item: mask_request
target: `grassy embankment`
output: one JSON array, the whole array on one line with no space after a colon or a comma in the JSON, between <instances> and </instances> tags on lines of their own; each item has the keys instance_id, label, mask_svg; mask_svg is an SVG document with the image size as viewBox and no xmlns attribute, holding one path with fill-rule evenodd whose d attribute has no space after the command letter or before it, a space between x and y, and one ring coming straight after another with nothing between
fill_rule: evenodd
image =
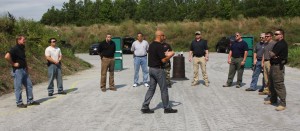
<instances>
[{"instance_id":1,"label":"grassy embankment","mask_svg":"<svg viewBox=\"0 0 300 131\"><path fill-rule=\"evenodd\" d=\"M94 25L86 27L65 26L59 27L50 27L57 30L61 34L64 39L68 39L71 44L76 48L76 52L87 52L89 47L93 42L100 41L104 40L106 33L110 33L114 36L128 36L135 37L137 32L143 32L146 36L146 40L151 41L153 40L155 30L159 29L164 31L167 37L168 41L176 51L188 51L191 40L194 38L194 32L199 29L203 34L203 38L208 40L209 44L209 51L215 51L215 46L218 40L223 36L231 35L236 32L240 32L245 35L249 35L254 37L255 44L258 40L260 32L273 31L278 28L283 28L286 32L286 36L285 38L289 45L289 62L290 66L296 67L300 67L300 61L296 58L300 55L299 47L295 47L291 48L293 43L300 43L300 17L290 18L270 18L262 17L250 19L244 18L242 17L238 19L226 20L222 20L214 19L197 22L184 21L182 22L172 22L162 23L146 22L136 23L132 21L126 21L118 25L108 24L98 25Z\"/></svg>"},{"instance_id":2,"label":"grassy embankment","mask_svg":"<svg viewBox=\"0 0 300 131\"><path fill-rule=\"evenodd\" d=\"M57 34L57 32L42 25L32 21L26 20L22 20L13 22L9 18L5 17L0 17L0 44L1 42L0 51L0 96L5 93L13 92L13 80L11 76L11 67L8 63L4 58L5 53L13 46L15 45L15 36L18 34L23 34L27 36L26 49L26 53L29 70L30 77L34 85L41 82L47 81L47 68L46 61L44 55L45 47L49 46L48 39L52 37L57 37L55 38L61 39ZM71 47L61 47L63 56L62 65L63 75L69 75L78 71L86 69L91 67L91 65L79 59L74 56L74 52ZM46 86L45 89L46 92Z\"/></svg>"}]
</instances>

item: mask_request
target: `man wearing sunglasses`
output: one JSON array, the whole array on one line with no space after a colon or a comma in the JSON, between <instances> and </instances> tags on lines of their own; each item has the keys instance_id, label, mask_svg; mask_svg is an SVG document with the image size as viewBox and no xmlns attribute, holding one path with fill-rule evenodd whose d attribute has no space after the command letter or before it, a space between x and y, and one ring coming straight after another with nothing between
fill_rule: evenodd
<instances>
[{"instance_id":1,"label":"man wearing sunglasses","mask_svg":"<svg viewBox=\"0 0 300 131\"><path fill-rule=\"evenodd\" d=\"M271 105L277 104L278 101L277 96L280 100L277 107L276 106L275 110L280 111L285 110L286 106L286 90L284 82L284 74L285 67L283 66L287 63L288 51L288 45L286 41L284 39L284 30L280 29L277 29L274 34L275 35L275 39L277 42L274 46L272 50L272 51L269 52L271 60L270 58L270 62L271 64L270 73L270 92L271 92L269 101L265 101L264 104L273 104Z\"/></svg>"},{"instance_id":2,"label":"man wearing sunglasses","mask_svg":"<svg viewBox=\"0 0 300 131\"><path fill-rule=\"evenodd\" d=\"M248 47L247 43L243 40L241 34L237 32L236 34L235 32L235 40L232 44L230 48L230 51L228 55L228 64L230 64L228 77L227 82L223 87L229 87L231 86L236 72L238 73L237 75L237 79L236 88L240 88L242 83L242 79L244 70L244 67L248 53Z\"/></svg>"},{"instance_id":3,"label":"man wearing sunglasses","mask_svg":"<svg viewBox=\"0 0 300 131\"><path fill-rule=\"evenodd\" d=\"M66 93L63 89L63 83L62 79L61 64L62 54L60 48L56 46L56 38L50 38L48 42L51 45L47 47L45 51L45 56L48 62L48 89L48 96L53 96L54 89L54 85L53 82L55 78L57 82L58 94L62 94L65 95Z\"/></svg>"},{"instance_id":4,"label":"man wearing sunglasses","mask_svg":"<svg viewBox=\"0 0 300 131\"><path fill-rule=\"evenodd\" d=\"M271 32L267 32L265 35L266 42L265 42L263 50L264 50L263 53L264 51L262 63L264 72L263 71L264 75L263 73L264 80L264 84L265 86L262 92L259 92L259 95L269 95L270 93L269 89L270 81L269 83L270 68L271 64L270 66L270 58L269 51L271 51L272 50L274 45L275 45L275 42L272 37L273 35L273 33Z\"/></svg>"},{"instance_id":5,"label":"man wearing sunglasses","mask_svg":"<svg viewBox=\"0 0 300 131\"><path fill-rule=\"evenodd\" d=\"M260 36L260 42L259 42L255 45L253 57L253 62L254 68L252 76L251 85L250 83L250 88L247 88L246 91L256 91L257 89L257 84L259 76L262 70L262 64L264 43L265 43L265 33L261 33ZM262 86L262 90L263 88L265 86Z\"/></svg>"}]
</instances>

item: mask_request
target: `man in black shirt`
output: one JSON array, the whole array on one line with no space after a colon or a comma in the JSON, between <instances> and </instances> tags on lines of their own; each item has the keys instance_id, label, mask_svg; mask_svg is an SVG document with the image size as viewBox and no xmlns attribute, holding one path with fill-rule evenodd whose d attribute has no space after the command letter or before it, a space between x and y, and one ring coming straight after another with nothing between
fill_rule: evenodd
<instances>
[{"instance_id":1,"label":"man in black shirt","mask_svg":"<svg viewBox=\"0 0 300 131\"><path fill-rule=\"evenodd\" d=\"M13 47L11 48L9 52L6 53L5 58L12 66L13 69L14 85L15 94L17 107L22 108L26 108L28 104L28 106L35 105L39 105L40 103L33 100L32 83L32 82L29 76L25 53L25 46L26 40L25 36L21 35L18 35L16 39L17 44ZM26 90L27 101L27 105L23 104L22 97L22 84L25 86Z\"/></svg>"},{"instance_id":2,"label":"man in black shirt","mask_svg":"<svg viewBox=\"0 0 300 131\"><path fill-rule=\"evenodd\" d=\"M155 92L157 84L159 85L161 93L161 97L164 108L164 113L177 113L177 110L171 108L169 102L168 89L166 83L166 77L165 70L163 64L167 62L173 55L174 57L174 52L172 51L168 51L164 52L164 48L162 42L163 42L164 34L162 31L156 31L155 35L155 39L149 46L148 55L148 61L150 80L150 87L149 87L144 100L141 111L143 113L154 113L154 111L149 109L149 105L152 98Z\"/></svg>"},{"instance_id":3,"label":"man in black shirt","mask_svg":"<svg viewBox=\"0 0 300 131\"><path fill-rule=\"evenodd\" d=\"M277 102L277 97L279 97L280 101L279 105L275 108L275 110L280 111L285 110L286 106L286 90L284 82L284 66L287 62L288 54L288 45L286 41L284 39L284 31L281 29L279 29L275 31L274 36L275 34L275 39L277 42L274 46L272 50L272 51L269 52L270 56L271 69L270 70L270 93L271 91L270 97L270 101L265 101L264 104L276 104Z\"/></svg>"},{"instance_id":4,"label":"man in black shirt","mask_svg":"<svg viewBox=\"0 0 300 131\"><path fill-rule=\"evenodd\" d=\"M200 65L202 72L203 79L205 83L205 86L208 87L209 85L208 77L207 75L206 68L206 64L208 60L208 51L207 40L202 39L201 33L200 31L196 31L195 34L195 38L192 42L190 48L189 56L189 60L190 62L193 61L194 78L193 79L192 86L194 86L198 84L199 76L199 72L198 74L199 69L199 65Z\"/></svg>"},{"instance_id":5,"label":"man in black shirt","mask_svg":"<svg viewBox=\"0 0 300 131\"><path fill-rule=\"evenodd\" d=\"M226 84L222 86L225 87L229 87L231 86L236 72L238 73L237 76L237 81L236 88L240 88L242 83L242 79L244 70L244 67L248 53L248 47L247 43L243 40L241 34L237 32L236 34L235 32L235 39L236 39L232 44L230 48L230 51L228 55L228 64L230 64L228 76L228 78Z\"/></svg>"},{"instance_id":6,"label":"man in black shirt","mask_svg":"<svg viewBox=\"0 0 300 131\"><path fill-rule=\"evenodd\" d=\"M99 44L98 52L101 58L101 79L100 83L101 83L100 87L103 92L107 91L106 90L106 83L107 71L109 71L109 89L113 91L117 91L116 90L114 83L114 55L116 48L116 47L115 43L111 40L112 38L113 37L109 34L106 35L106 40L105 40Z\"/></svg>"}]
</instances>

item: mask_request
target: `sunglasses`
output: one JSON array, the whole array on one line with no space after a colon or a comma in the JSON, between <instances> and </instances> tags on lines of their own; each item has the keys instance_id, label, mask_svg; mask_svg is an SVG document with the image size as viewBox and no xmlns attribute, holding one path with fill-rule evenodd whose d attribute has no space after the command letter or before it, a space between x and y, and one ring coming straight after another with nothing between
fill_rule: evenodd
<instances>
[{"instance_id":1,"label":"sunglasses","mask_svg":"<svg viewBox=\"0 0 300 131\"><path fill-rule=\"evenodd\" d=\"M264 38L265 37L260 37L260 39Z\"/></svg>"},{"instance_id":2,"label":"sunglasses","mask_svg":"<svg viewBox=\"0 0 300 131\"><path fill-rule=\"evenodd\" d=\"M274 34L275 36L280 35L282 34Z\"/></svg>"},{"instance_id":3,"label":"sunglasses","mask_svg":"<svg viewBox=\"0 0 300 131\"><path fill-rule=\"evenodd\" d=\"M264 36L267 38L268 37L272 37L270 36Z\"/></svg>"},{"instance_id":4,"label":"sunglasses","mask_svg":"<svg viewBox=\"0 0 300 131\"><path fill-rule=\"evenodd\" d=\"M56 43L56 41L51 41L52 43Z\"/></svg>"}]
</instances>

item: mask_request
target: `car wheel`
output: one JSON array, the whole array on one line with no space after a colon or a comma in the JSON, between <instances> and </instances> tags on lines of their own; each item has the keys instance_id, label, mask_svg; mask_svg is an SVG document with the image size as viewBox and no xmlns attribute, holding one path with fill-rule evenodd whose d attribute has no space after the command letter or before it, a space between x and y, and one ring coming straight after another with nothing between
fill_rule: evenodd
<instances>
[{"instance_id":1,"label":"car wheel","mask_svg":"<svg viewBox=\"0 0 300 131\"><path fill-rule=\"evenodd\" d=\"M227 47L225 50L225 53L229 53L229 49Z\"/></svg>"},{"instance_id":2,"label":"car wheel","mask_svg":"<svg viewBox=\"0 0 300 131\"><path fill-rule=\"evenodd\" d=\"M220 53L220 50L218 46L216 49L217 54L218 53Z\"/></svg>"}]
</instances>

